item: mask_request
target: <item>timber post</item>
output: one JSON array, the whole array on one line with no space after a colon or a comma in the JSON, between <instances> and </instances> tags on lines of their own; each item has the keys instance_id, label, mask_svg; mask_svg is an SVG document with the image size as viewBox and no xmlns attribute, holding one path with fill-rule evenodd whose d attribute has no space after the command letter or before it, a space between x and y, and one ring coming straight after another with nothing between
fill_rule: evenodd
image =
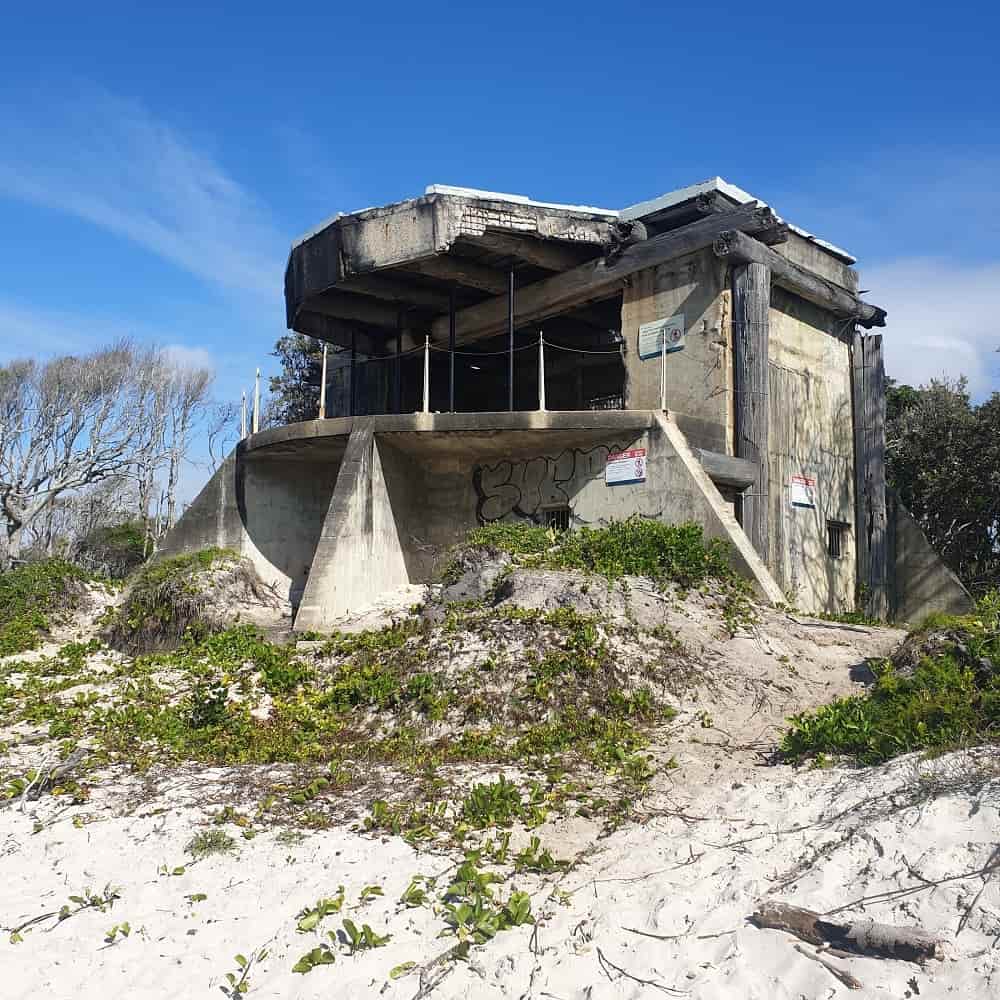
<instances>
[{"instance_id":1,"label":"timber post","mask_svg":"<svg viewBox=\"0 0 1000 1000\"><path fill-rule=\"evenodd\" d=\"M538 410L545 413L546 407L545 378L544 343L543 332L539 330L538 359Z\"/></svg>"},{"instance_id":2,"label":"timber post","mask_svg":"<svg viewBox=\"0 0 1000 1000\"><path fill-rule=\"evenodd\" d=\"M867 615L878 620L886 620L890 613L888 591L888 534L885 471L885 432L886 406L884 364L881 335L862 336L856 332L852 347L852 394L855 442L855 486L857 557L857 574L859 597Z\"/></svg>"},{"instance_id":3,"label":"timber post","mask_svg":"<svg viewBox=\"0 0 1000 1000\"><path fill-rule=\"evenodd\" d=\"M768 389L769 319L771 276L769 268L760 262L734 263L732 270L734 394L734 448L736 457L755 463L755 481L742 493L742 526L758 554L767 563L769 559L769 467L768 462L769 396Z\"/></svg>"}]
</instances>

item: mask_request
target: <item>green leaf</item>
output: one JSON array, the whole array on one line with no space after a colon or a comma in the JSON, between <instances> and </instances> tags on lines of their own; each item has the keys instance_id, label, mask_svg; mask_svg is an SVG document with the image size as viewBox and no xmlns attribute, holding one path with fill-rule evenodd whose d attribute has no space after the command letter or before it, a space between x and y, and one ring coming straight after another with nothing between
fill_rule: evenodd
<instances>
[{"instance_id":1,"label":"green leaf","mask_svg":"<svg viewBox=\"0 0 1000 1000\"><path fill-rule=\"evenodd\" d=\"M417 962L411 961L406 962L396 966L390 970L389 976L391 980L399 979L407 974L416 967Z\"/></svg>"},{"instance_id":2,"label":"green leaf","mask_svg":"<svg viewBox=\"0 0 1000 1000\"><path fill-rule=\"evenodd\" d=\"M299 932L306 933L316 928L320 921L321 915L318 910L312 910L307 915L298 922L297 928Z\"/></svg>"},{"instance_id":3,"label":"green leaf","mask_svg":"<svg viewBox=\"0 0 1000 1000\"><path fill-rule=\"evenodd\" d=\"M247 966L248 962L245 956L241 954L237 954L235 957L235 960L238 966L242 969Z\"/></svg>"}]
</instances>

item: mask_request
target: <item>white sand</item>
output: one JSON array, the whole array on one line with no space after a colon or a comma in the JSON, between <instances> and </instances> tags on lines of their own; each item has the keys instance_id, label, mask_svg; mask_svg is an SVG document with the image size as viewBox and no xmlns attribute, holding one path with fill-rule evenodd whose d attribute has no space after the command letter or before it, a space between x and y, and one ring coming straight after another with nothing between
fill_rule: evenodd
<instances>
[{"instance_id":1,"label":"white sand","mask_svg":"<svg viewBox=\"0 0 1000 1000\"><path fill-rule=\"evenodd\" d=\"M794 937L747 923L758 901L773 898L824 911L864 897L980 869L1000 840L1000 750L952 754L931 763L912 757L870 770L801 770L764 764L783 716L859 688L857 665L866 656L888 653L901 634L797 620L768 610L756 632L730 640L702 609L689 605L661 612L715 683L682 699L685 709L649 750L660 764L675 756L679 768L659 771L637 821L602 839L595 823L579 818L556 820L535 831L557 857L579 859L570 872L551 876L514 875L496 891L505 900L513 886L531 891L537 925L508 930L463 961L427 968L455 939L438 937L445 926L440 910L403 908L397 901L414 874L439 875L439 895L461 854L418 854L400 839L371 837L342 824L295 841L272 829L245 841L236 825L221 827L237 838L238 852L191 863L184 847L224 800L252 814L270 783L290 775L290 768L182 768L138 778L119 771L88 777L93 799L76 807L52 795L0 810L0 999L65 1000L218 996L237 953L269 952L249 973L249 998L549 998L579 1000L664 996L793 1000L846 996L851 992L825 969L796 950ZM1000 875L974 876L845 911L936 932L950 942L951 958L925 966L869 958L830 959L864 984L855 997L989 997L1000 996ZM346 917L392 935L389 945L315 969L303 977L290 969ZM7 943L11 928L107 885L121 896L106 913L87 910L25 929L21 943ZM8 772L54 750L32 726L0 734L11 743L2 758ZM296 931L296 914L343 885L347 907L307 935ZM406 961L424 966L391 983L388 971ZM127 921L131 934L106 945L108 930ZM360 905L360 891L379 884L385 894ZM347 817L348 804L326 800L327 811Z\"/></svg>"},{"instance_id":2,"label":"white sand","mask_svg":"<svg viewBox=\"0 0 1000 1000\"><path fill-rule=\"evenodd\" d=\"M512 881L531 890L539 927L510 930L472 952L471 961L455 963L431 995L438 998L489 997L628 998L664 993L603 968L599 955L636 976L696 997L829 998L849 993L830 973L794 950L795 940L782 932L755 929L746 919L759 899L769 896L823 911L865 896L985 866L1000 831L1000 754L983 752L921 763L911 757L868 772L760 769L752 781L734 783L722 775L698 795L674 794L683 815L656 815L596 842L578 866L564 876L515 876ZM157 875L159 867L185 864L184 845L204 821L203 812L166 805L178 799L176 786L132 816L73 826L74 813L93 814L95 803L63 811L51 798L35 804L44 829L33 834L34 818L12 807L2 813L0 913L7 927L59 906L86 888L117 887L121 897L106 914L86 910L58 924L50 920L26 932L22 944L0 943L1 995L7 998L195 997L217 992L236 955L266 947L270 955L250 973L250 997L415 996L419 987L419 971L390 984L388 970L405 961L427 962L454 940L436 938L444 922L428 908L406 909L395 903L413 874L444 874L453 860L439 855L418 855L398 838L376 839L343 828L323 831L291 845L271 831L240 843L239 854L189 863L183 876ZM849 912L932 930L951 942L952 959L921 967L900 961L833 958L865 985L857 995L893 997L919 996L991 997L1000 985L1000 872L984 888L960 936L955 933L962 915L984 883L978 876ZM342 884L347 888L346 916L393 935L389 945L297 976L291 965L342 918L329 916L313 934L297 933L295 914ZM578 819L541 831L544 841L566 848L593 835ZM132 935L109 947L102 940L110 927L128 920ZM385 895L358 906L359 891L372 883L383 886ZM632 933L628 928L678 938L666 942ZM569 895L565 905L551 899L555 883ZM193 905L184 898L196 892L209 898ZM670 808L663 793L655 806Z\"/></svg>"}]
</instances>

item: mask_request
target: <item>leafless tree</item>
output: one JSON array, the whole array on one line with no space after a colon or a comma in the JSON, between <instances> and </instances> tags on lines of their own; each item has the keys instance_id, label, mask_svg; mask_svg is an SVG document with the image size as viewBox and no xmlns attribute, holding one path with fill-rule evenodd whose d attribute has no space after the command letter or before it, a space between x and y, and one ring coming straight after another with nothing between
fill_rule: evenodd
<instances>
[{"instance_id":1,"label":"leafless tree","mask_svg":"<svg viewBox=\"0 0 1000 1000\"><path fill-rule=\"evenodd\" d=\"M232 446L238 438L239 404L232 402L220 402L212 405L209 410L207 421L207 442L211 471L214 474L222 463Z\"/></svg>"},{"instance_id":2,"label":"leafless tree","mask_svg":"<svg viewBox=\"0 0 1000 1000\"><path fill-rule=\"evenodd\" d=\"M200 428L209 423L211 371L177 363L167 352L154 348L140 349L124 341L86 355L59 357L46 362L17 360L0 367L0 568L10 565L26 543L52 552L56 538L78 536L89 521L87 502L99 502L94 486L112 480L129 481L152 549L175 519L180 472ZM79 522L72 530L66 520L75 518Z\"/></svg>"},{"instance_id":3,"label":"leafless tree","mask_svg":"<svg viewBox=\"0 0 1000 1000\"><path fill-rule=\"evenodd\" d=\"M137 353L131 344L124 341L82 357L59 357L42 364L32 361L15 361L0 370L0 515L4 524L0 537L0 563L8 563L19 554L23 528L41 516L62 495L124 472L133 462L151 383L137 363Z\"/></svg>"},{"instance_id":4,"label":"leafless tree","mask_svg":"<svg viewBox=\"0 0 1000 1000\"><path fill-rule=\"evenodd\" d=\"M165 488L166 509L165 513L167 530L175 522L177 505L177 489L182 463L190 452L192 433L207 414L213 372L207 369L174 364L168 367L167 413L168 422L167 476Z\"/></svg>"}]
</instances>

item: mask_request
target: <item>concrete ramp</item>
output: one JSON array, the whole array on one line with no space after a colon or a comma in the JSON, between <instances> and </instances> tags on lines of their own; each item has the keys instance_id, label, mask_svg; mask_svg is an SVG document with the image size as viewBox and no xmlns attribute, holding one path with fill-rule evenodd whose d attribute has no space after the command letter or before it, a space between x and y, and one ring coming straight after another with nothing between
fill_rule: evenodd
<instances>
[{"instance_id":1,"label":"concrete ramp","mask_svg":"<svg viewBox=\"0 0 1000 1000\"><path fill-rule=\"evenodd\" d=\"M720 538L729 543L733 568L750 581L759 599L771 604L782 604L786 598L734 515L731 507L723 498L672 416L656 411L654 415L663 439L664 461L673 463L674 469L666 479L672 492L669 506L670 516L664 519L674 522L693 521L702 524L705 537Z\"/></svg>"}]
</instances>

